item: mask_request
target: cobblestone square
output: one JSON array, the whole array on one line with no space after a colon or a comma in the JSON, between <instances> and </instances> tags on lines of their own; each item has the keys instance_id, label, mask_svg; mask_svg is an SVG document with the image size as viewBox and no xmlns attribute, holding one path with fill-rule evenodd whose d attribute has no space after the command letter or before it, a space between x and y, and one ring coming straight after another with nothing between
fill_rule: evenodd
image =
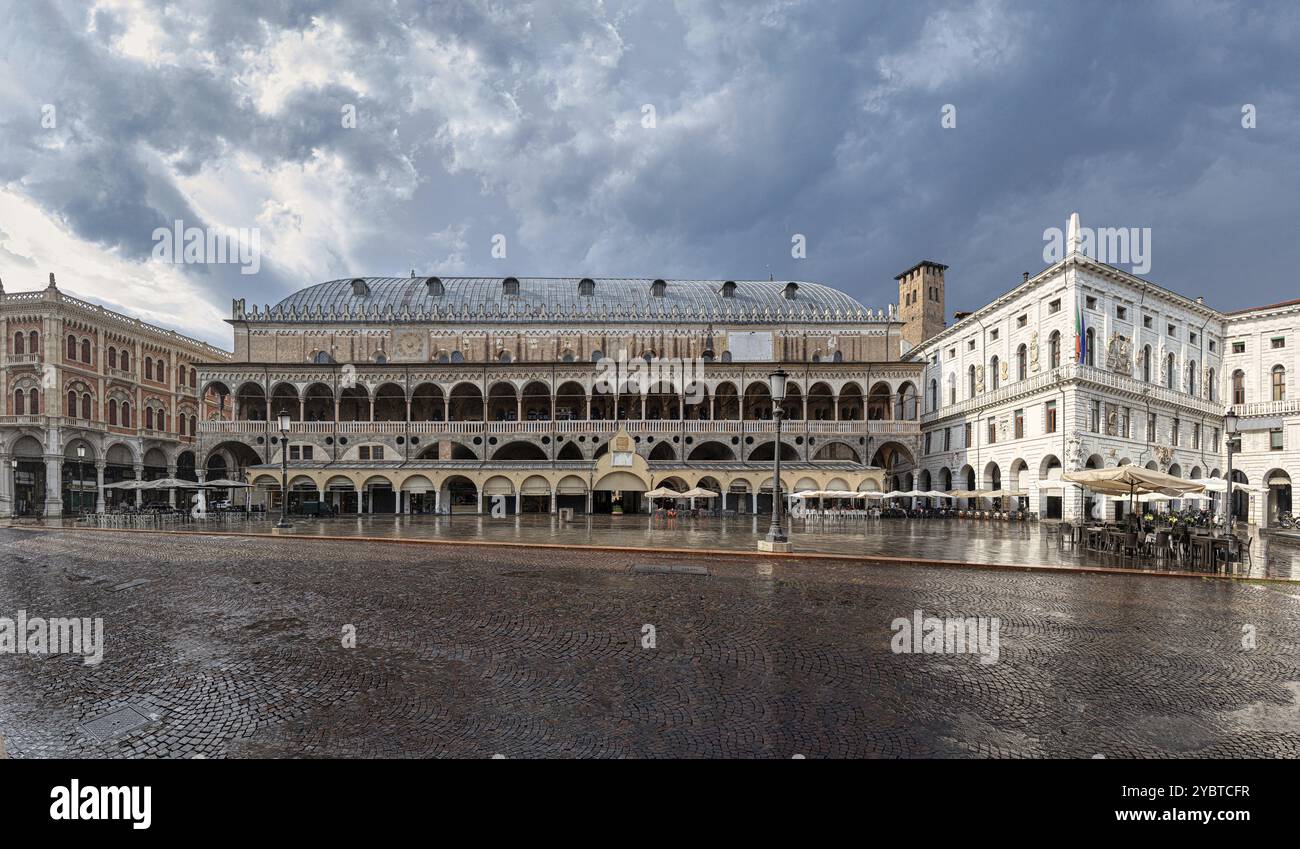
<instances>
[{"instance_id":1,"label":"cobblestone square","mask_svg":"<svg viewBox=\"0 0 1300 849\"><path fill-rule=\"evenodd\" d=\"M0 654L0 731L8 757L795 757L1296 757L1300 752L1300 592L1294 585L1144 576L1004 572L980 569L619 552L6 529L0 531L0 616L103 617L104 661L92 667L69 655ZM920 610L934 617L997 617L1001 647L996 664L968 654L902 654L891 650L892 622ZM356 648L343 647L351 625Z\"/></svg>"}]
</instances>

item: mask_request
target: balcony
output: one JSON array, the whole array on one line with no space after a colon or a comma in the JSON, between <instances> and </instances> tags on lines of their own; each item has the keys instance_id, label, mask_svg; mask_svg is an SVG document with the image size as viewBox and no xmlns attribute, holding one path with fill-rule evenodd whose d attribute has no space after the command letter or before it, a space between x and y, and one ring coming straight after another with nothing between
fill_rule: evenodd
<instances>
[{"instance_id":1,"label":"balcony","mask_svg":"<svg viewBox=\"0 0 1300 849\"><path fill-rule=\"evenodd\" d=\"M5 365L10 367L35 366L43 362L43 355L38 353L9 355L5 361Z\"/></svg>"},{"instance_id":2,"label":"balcony","mask_svg":"<svg viewBox=\"0 0 1300 849\"><path fill-rule=\"evenodd\" d=\"M559 433L570 434L613 434L621 428L632 434L773 434L776 424L771 420L610 420L503 421L413 421L339 422L325 421L293 422L289 432L294 435L320 435L361 436L433 435L460 436L468 435L521 436ZM913 420L831 421L796 420L784 421L782 431L795 434L858 436L864 435L908 437L920 435L920 422ZM235 421L220 420L198 422L199 436L249 436L276 433L266 421Z\"/></svg>"},{"instance_id":3,"label":"balcony","mask_svg":"<svg viewBox=\"0 0 1300 849\"><path fill-rule=\"evenodd\" d=\"M1073 383L1090 384L1141 399L1146 399L1191 409L1208 416L1222 416L1223 410L1218 401L1211 401L1166 387L1100 368L1074 363L1070 363L1023 379L1007 383L995 389L924 414L924 421L929 422L986 410L1038 392Z\"/></svg>"},{"instance_id":4,"label":"balcony","mask_svg":"<svg viewBox=\"0 0 1300 849\"><path fill-rule=\"evenodd\" d=\"M113 367L108 367L105 371L108 377L121 380L135 382L135 372L130 370L126 370Z\"/></svg>"},{"instance_id":5,"label":"balcony","mask_svg":"<svg viewBox=\"0 0 1300 849\"><path fill-rule=\"evenodd\" d=\"M1249 403L1234 405L1232 409L1237 415L1242 417L1279 416L1300 414L1300 399Z\"/></svg>"}]
</instances>

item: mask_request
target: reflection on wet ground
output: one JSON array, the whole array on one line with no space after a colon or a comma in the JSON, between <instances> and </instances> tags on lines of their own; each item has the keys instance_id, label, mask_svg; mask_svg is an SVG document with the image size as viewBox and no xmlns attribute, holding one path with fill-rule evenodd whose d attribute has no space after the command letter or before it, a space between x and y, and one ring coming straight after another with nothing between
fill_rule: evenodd
<instances>
[{"instance_id":1,"label":"reflection on wet ground","mask_svg":"<svg viewBox=\"0 0 1300 849\"><path fill-rule=\"evenodd\" d=\"M484 515L424 516L353 516L332 518L294 517L292 534L510 542L752 551L770 525L769 515L670 519L643 515L606 515L580 516L566 524L553 515L528 515L496 518ZM813 519L795 520L789 536L797 551L803 552L1063 567L1100 566L1148 571L1190 571L1174 560L1148 561L1087 550L1083 545L1062 544L1054 523L1025 523L952 519ZM1300 578L1300 541L1252 531L1251 558L1236 568L1236 574L1252 577ZM228 527L234 529L270 533L271 521Z\"/></svg>"}]
</instances>

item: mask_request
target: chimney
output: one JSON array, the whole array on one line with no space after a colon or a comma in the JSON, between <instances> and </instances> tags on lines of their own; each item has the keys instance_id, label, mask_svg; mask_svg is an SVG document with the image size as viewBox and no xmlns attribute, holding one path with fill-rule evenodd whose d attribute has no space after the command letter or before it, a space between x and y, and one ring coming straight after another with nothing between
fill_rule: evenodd
<instances>
[{"instance_id":1,"label":"chimney","mask_svg":"<svg viewBox=\"0 0 1300 849\"><path fill-rule=\"evenodd\" d=\"M1030 272L1026 271L1022 273L1022 282L1028 282L1030 278Z\"/></svg>"}]
</instances>

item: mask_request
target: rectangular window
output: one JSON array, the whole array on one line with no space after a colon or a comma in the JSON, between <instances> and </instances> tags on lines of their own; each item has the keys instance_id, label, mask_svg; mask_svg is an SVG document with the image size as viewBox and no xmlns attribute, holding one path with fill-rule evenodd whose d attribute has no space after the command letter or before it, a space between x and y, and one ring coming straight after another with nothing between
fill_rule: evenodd
<instances>
[{"instance_id":1,"label":"rectangular window","mask_svg":"<svg viewBox=\"0 0 1300 849\"><path fill-rule=\"evenodd\" d=\"M925 437L925 446L924 450L926 454L930 454L932 447L932 432L926 432Z\"/></svg>"},{"instance_id":2,"label":"rectangular window","mask_svg":"<svg viewBox=\"0 0 1300 849\"><path fill-rule=\"evenodd\" d=\"M997 340L999 337L999 329L992 329L989 334L991 340Z\"/></svg>"},{"instance_id":3,"label":"rectangular window","mask_svg":"<svg viewBox=\"0 0 1300 849\"><path fill-rule=\"evenodd\" d=\"M944 451L951 451L951 428L945 428L944 435Z\"/></svg>"},{"instance_id":4,"label":"rectangular window","mask_svg":"<svg viewBox=\"0 0 1300 849\"><path fill-rule=\"evenodd\" d=\"M1143 316L1143 324L1144 328L1151 329L1153 325L1153 318L1150 316Z\"/></svg>"},{"instance_id":5,"label":"rectangular window","mask_svg":"<svg viewBox=\"0 0 1300 849\"><path fill-rule=\"evenodd\" d=\"M1119 435L1126 439L1130 438L1131 408L1124 407L1119 410Z\"/></svg>"},{"instance_id":6,"label":"rectangular window","mask_svg":"<svg viewBox=\"0 0 1300 849\"><path fill-rule=\"evenodd\" d=\"M968 422L965 424L964 433L964 438L965 442L963 447L968 448L972 447L973 443L973 431L972 424Z\"/></svg>"},{"instance_id":7,"label":"rectangular window","mask_svg":"<svg viewBox=\"0 0 1300 849\"><path fill-rule=\"evenodd\" d=\"M1022 439L1024 436L1024 409L1018 409L1014 411L1014 439Z\"/></svg>"},{"instance_id":8,"label":"rectangular window","mask_svg":"<svg viewBox=\"0 0 1300 849\"><path fill-rule=\"evenodd\" d=\"M1101 403L1099 400L1092 400L1089 406L1089 430L1095 434L1100 431Z\"/></svg>"},{"instance_id":9,"label":"rectangular window","mask_svg":"<svg viewBox=\"0 0 1300 849\"><path fill-rule=\"evenodd\" d=\"M1167 335L1171 337L1177 337L1177 327L1173 324L1168 324L1167 327Z\"/></svg>"},{"instance_id":10,"label":"rectangular window","mask_svg":"<svg viewBox=\"0 0 1300 849\"><path fill-rule=\"evenodd\" d=\"M1217 344L1215 340L1210 340L1208 344L1209 350L1211 353L1215 352L1217 348Z\"/></svg>"},{"instance_id":11,"label":"rectangular window","mask_svg":"<svg viewBox=\"0 0 1300 849\"><path fill-rule=\"evenodd\" d=\"M1211 449L1217 453L1220 449L1220 434L1219 429L1216 427L1212 429L1212 440Z\"/></svg>"},{"instance_id":12,"label":"rectangular window","mask_svg":"<svg viewBox=\"0 0 1300 849\"><path fill-rule=\"evenodd\" d=\"M987 430L988 444L996 444L996 419L990 418L987 422Z\"/></svg>"},{"instance_id":13,"label":"rectangular window","mask_svg":"<svg viewBox=\"0 0 1300 849\"><path fill-rule=\"evenodd\" d=\"M1285 337L1275 337L1271 339L1271 347L1274 349L1280 349L1285 347Z\"/></svg>"},{"instance_id":14,"label":"rectangular window","mask_svg":"<svg viewBox=\"0 0 1300 849\"><path fill-rule=\"evenodd\" d=\"M1057 401L1048 401L1045 405L1044 432L1049 434L1057 432Z\"/></svg>"},{"instance_id":15,"label":"rectangular window","mask_svg":"<svg viewBox=\"0 0 1300 849\"><path fill-rule=\"evenodd\" d=\"M1270 450L1284 450L1283 435L1283 431L1280 429L1275 429L1270 431Z\"/></svg>"},{"instance_id":16,"label":"rectangular window","mask_svg":"<svg viewBox=\"0 0 1300 849\"><path fill-rule=\"evenodd\" d=\"M1233 341L1231 351L1235 354L1240 354L1245 352L1245 341Z\"/></svg>"},{"instance_id":17,"label":"rectangular window","mask_svg":"<svg viewBox=\"0 0 1300 849\"><path fill-rule=\"evenodd\" d=\"M1027 315L1020 315L1017 320L1017 327L1023 328L1027 326Z\"/></svg>"},{"instance_id":18,"label":"rectangular window","mask_svg":"<svg viewBox=\"0 0 1300 849\"><path fill-rule=\"evenodd\" d=\"M1085 300L1086 309L1095 310L1097 306L1097 298L1093 296L1087 296Z\"/></svg>"},{"instance_id":19,"label":"rectangular window","mask_svg":"<svg viewBox=\"0 0 1300 849\"><path fill-rule=\"evenodd\" d=\"M1157 426L1157 417L1155 413L1149 413L1147 416L1146 437L1147 442L1154 444L1156 440Z\"/></svg>"},{"instance_id":20,"label":"rectangular window","mask_svg":"<svg viewBox=\"0 0 1300 849\"><path fill-rule=\"evenodd\" d=\"M1116 317L1122 320L1127 318L1127 311L1126 307L1122 306L1116 306Z\"/></svg>"},{"instance_id":21,"label":"rectangular window","mask_svg":"<svg viewBox=\"0 0 1300 849\"><path fill-rule=\"evenodd\" d=\"M975 348L975 339L969 339L967 345L967 350L972 352Z\"/></svg>"},{"instance_id":22,"label":"rectangular window","mask_svg":"<svg viewBox=\"0 0 1300 849\"><path fill-rule=\"evenodd\" d=\"M1174 448L1179 446L1179 439L1180 423L1179 419L1176 417L1172 419L1170 436L1171 434L1171 444Z\"/></svg>"},{"instance_id":23,"label":"rectangular window","mask_svg":"<svg viewBox=\"0 0 1300 849\"><path fill-rule=\"evenodd\" d=\"M1193 423L1192 440L1192 448L1199 450L1200 446L1200 423Z\"/></svg>"},{"instance_id":24,"label":"rectangular window","mask_svg":"<svg viewBox=\"0 0 1300 849\"><path fill-rule=\"evenodd\" d=\"M384 456L384 446L363 446L359 448L359 459L364 460L383 460Z\"/></svg>"},{"instance_id":25,"label":"rectangular window","mask_svg":"<svg viewBox=\"0 0 1300 849\"><path fill-rule=\"evenodd\" d=\"M1061 302L1059 298L1049 302L1048 308L1049 314L1059 313L1061 309Z\"/></svg>"},{"instance_id":26,"label":"rectangular window","mask_svg":"<svg viewBox=\"0 0 1300 849\"><path fill-rule=\"evenodd\" d=\"M300 460L300 445L289 445L289 460Z\"/></svg>"}]
</instances>

